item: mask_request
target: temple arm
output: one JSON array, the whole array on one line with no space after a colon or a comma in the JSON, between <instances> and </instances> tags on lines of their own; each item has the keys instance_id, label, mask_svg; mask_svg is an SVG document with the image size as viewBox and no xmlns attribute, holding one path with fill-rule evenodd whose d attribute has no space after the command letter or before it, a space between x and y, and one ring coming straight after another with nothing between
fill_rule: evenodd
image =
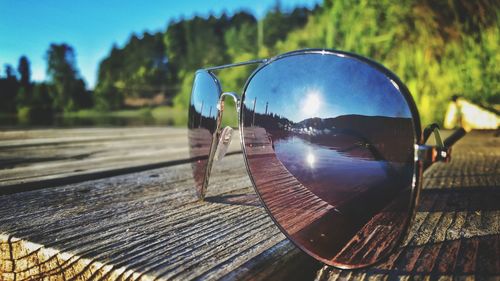
<instances>
[{"instance_id":1,"label":"temple arm","mask_svg":"<svg viewBox=\"0 0 500 281\"><path fill-rule=\"evenodd\" d=\"M259 64L264 63L268 61L268 59L255 59L257 60L253 60L242 62L237 63L222 65L218 66L214 66L206 68L205 69L205 70L210 71L218 70L228 68L242 66L255 64Z\"/></svg>"},{"instance_id":2,"label":"temple arm","mask_svg":"<svg viewBox=\"0 0 500 281\"><path fill-rule=\"evenodd\" d=\"M465 128L460 128L454 132L447 138L443 142L441 139L439 128L436 124L432 124L425 129L423 133L424 142L426 142L432 133L434 134L436 141L436 146L422 145L415 145L415 157L417 161L422 161L424 164L424 169L428 168L429 166L438 161L443 162L449 162L451 158L451 148L453 144L454 144L466 134Z\"/></svg>"}]
</instances>

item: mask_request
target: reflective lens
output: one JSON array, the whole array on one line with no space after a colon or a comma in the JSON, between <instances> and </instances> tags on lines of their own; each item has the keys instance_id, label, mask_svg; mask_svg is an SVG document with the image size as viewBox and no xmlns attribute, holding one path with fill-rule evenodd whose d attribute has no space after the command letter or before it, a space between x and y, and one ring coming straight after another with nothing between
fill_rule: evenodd
<instances>
[{"instance_id":1,"label":"reflective lens","mask_svg":"<svg viewBox=\"0 0 500 281\"><path fill-rule=\"evenodd\" d=\"M212 142L212 138L216 128L216 120L218 113L217 105L221 91L220 87L213 76L207 71L201 70L196 73L193 85L191 96L188 121L190 153L191 158L195 161L192 162L193 173L199 198L204 196L203 184L205 180L205 176L206 172L209 167L208 159L211 151Z\"/></svg>"},{"instance_id":2,"label":"reflective lens","mask_svg":"<svg viewBox=\"0 0 500 281\"><path fill-rule=\"evenodd\" d=\"M242 114L243 138L248 167L257 191L274 220L293 242L311 255L327 264L347 268L354 268L369 265L381 259L395 246L404 231L409 220L413 197L411 191L414 168L414 154L415 132L411 110L397 83L376 66L358 59L336 54L324 53L306 53L284 56L266 65L257 71L247 85L243 98Z\"/></svg>"}]
</instances>

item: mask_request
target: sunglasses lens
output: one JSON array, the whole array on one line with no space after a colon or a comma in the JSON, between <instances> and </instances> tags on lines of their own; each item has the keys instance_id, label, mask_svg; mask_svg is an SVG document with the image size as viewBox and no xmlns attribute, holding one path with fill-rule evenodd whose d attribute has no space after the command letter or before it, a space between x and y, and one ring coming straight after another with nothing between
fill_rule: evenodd
<instances>
[{"instance_id":1,"label":"sunglasses lens","mask_svg":"<svg viewBox=\"0 0 500 281\"><path fill-rule=\"evenodd\" d=\"M328 53L307 53L279 58L256 72L247 85L243 98L242 119L244 147L251 177L263 202L277 224L295 244L311 255L327 264L347 268L355 268L369 265L378 261L394 248L404 232L411 215L415 133L411 110L397 83L381 70L359 59Z\"/></svg>"},{"instance_id":2,"label":"sunglasses lens","mask_svg":"<svg viewBox=\"0 0 500 281\"><path fill-rule=\"evenodd\" d=\"M199 196L203 196L204 191L202 190L206 172L208 165L208 158L210 153L212 142L212 137L216 129L216 119L218 112L217 105L220 94L220 88L213 76L206 71L201 70L197 72L194 81L191 96L188 120L190 155L193 160L192 165L195 182L197 190Z\"/></svg>"}]
</instances>

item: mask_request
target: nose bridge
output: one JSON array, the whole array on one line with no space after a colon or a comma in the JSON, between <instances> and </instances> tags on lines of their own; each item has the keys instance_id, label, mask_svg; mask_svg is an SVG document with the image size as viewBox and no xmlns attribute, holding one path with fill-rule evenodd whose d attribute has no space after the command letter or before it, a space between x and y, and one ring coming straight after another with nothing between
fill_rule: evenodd
<instances>
[{"instance_id":1,"label":"nose bridge","mask_svg":"<svg viewBox=\"0 0 500 281\"><path fill-rule=\"evenodd\" d=\"M226 154L228 149L231 142L233 130L232 128L228 126L223 129L221 128L222 122L222 117L224 113L224 102L226 97L231 97L235 103L236 107L236 110L239 114L240 101L240 97L236 93L232 92L223 92L220 97L217 106L219 113L218 117L217 124L216 134L214 134L213 144L215 144L215 155L213 156L215 161L222 159Z\"/></svg>"},{"instance_id":2,"label":"nose bridge","mask_svg":"<svg viewBox=\"0 0 500 281\"><path fill-rule=\"evenodd\" d=\"M240 104L240 99L239 95L234 92L223 92L220 97L218 106L218 110L223 111L224 107L224 103L225 97L231 97L235 103L237 112L239 112Z\"/></svg>"}]
</instances>

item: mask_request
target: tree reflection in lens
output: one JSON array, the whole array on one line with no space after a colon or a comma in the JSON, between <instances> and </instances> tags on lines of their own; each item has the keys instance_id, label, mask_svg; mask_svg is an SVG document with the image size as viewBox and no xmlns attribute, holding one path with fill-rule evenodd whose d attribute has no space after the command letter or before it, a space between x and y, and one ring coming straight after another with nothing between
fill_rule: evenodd
<instances>
[{"instance_id":1,"label":"tree reflection in lens","mask_svg":"<svg viewBox=\"0 0 500 281\"><path fill-rule=\"evenodd\" d=\"M406 101L393 81L371 66L356 59L342 58L334 55L305 54L281 58L260 69L249 82L243 98L242 116L244 147L251 176L263 201L275 220L290 238L305 251L327 264L348 267L358 267L376 262L393 248L400 237L409 218L413 169L413 147L415 136L411 112Z\"/></svg>"}]
</instances>

